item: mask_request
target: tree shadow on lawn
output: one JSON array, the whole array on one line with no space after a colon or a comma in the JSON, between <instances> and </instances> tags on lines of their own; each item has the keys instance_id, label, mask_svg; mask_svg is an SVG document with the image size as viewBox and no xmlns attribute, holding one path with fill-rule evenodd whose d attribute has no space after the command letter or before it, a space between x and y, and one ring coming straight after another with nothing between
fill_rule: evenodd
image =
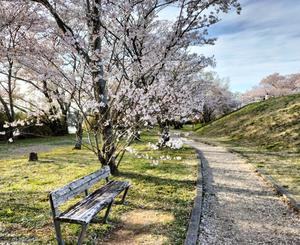
<instances>
[{"instance_id":1,"label":"tree shadow on lawn","mask_svg":"<svg viewBox=\"0 0 300 245\"><path fill-rule=\"evenodd\" d=\"M6 163L16 170L0 179L7 192L0 192L0 226L1 240L8 243L55 244L55 238L48 196L48 192L69 182L69 178L72 180L85 174L80 170L76 177L77 168L88 167L85 171L90 172L95 167L87 161L81 164L72 164L75 159L76 155L70 154L68 161L68 165L60 160L60 154L54 158L56 162L52 162L54 155L47 153L43 153L42 162L27 162L25 159L20 162ZM155 237L159 240L183 241L187 222L193 197L181 194L187 191L193 192L195 185L195 181L180 179L174 179L158 177L154 175L149 175L130 172L121 172L119 177L129 179L134 183L133 188L129 192L128 198L129 206L114 205L109 219L112 225L91 225L88 231L85 241L92 241L96 239L97 243L105 237L110 235L112 230L118 230L119 224L122 226L122 222L120 218L130 211L144 213L148 210L154 210L155 213L166 212L174 218L161 229L157 230L153 233L146 233L142 236L150 242L149 237ZM185 175L186 167L172 163L175 167L170 170L168 162L164 165L159 165L157 170L165 172L169 175L174 172L177 178ZM75 242L81 227L67 224L63 226L63 236L69 241ZM53 178L52 173L64 168L73 170L73 174L63 179L57 173ZM140 230L139 226L131 226L135 229ZM156 169L148 166L150 171ZM20 180L20 172L23 174ZM160 235L159 231L165 233ZM91 157L89 153L86 157ZM159 220L157 226L160 227ZM157 244L154 242L148 244ZM91 165L90 169L87 165Z\"/></svg>"},{"instance_id":2,"label":"tree shadow on lawn","mask_svg":"<svg viewBox=\"0 0 300 245\"><path fill-rule=\"evenodd\" d=\"M133 172L123 172L119 173L120 178L121 177L125 177L126 178L140 180L146 182L156 183L159 185L170 185L174 186L179 185L186 185L194 187L196 183L196 181L188 180L179 180L167 178L164 178L151 175L141 174Z\"/></svg>"},{"instance_id":3,"label":"tree shadow on lawn","mask_svg":"<svg viewBox=\"0 0 300 245\"><path fill-rule=\"evenodd\" d=\"M85 240L88 244L100 244L104 237L108 238L108 244L127 244L120 241L135 241L131 244L163 244L167 241L172 240L176 235L169 232L171 226L177 226L181 227L185 230L185 226L182 226L182 217L185 217L187 222L189 213L186 209L189 203L179 198L169 198L160 196L153 200L152 192L145 195L137 190L135 190L128 195L129 206L113 205L112 212L109 221L113 223L109 225L91 225ZM33 192L23 191L14 191L10 192L0 192L0 219L1 241L9 243L55 244L54 230L51 217L51 214L47 191L37 191ZM80 226L67 224L63 224L63 235L68 245L75 242L80 231ZM170 180L156 177L152 177L152 182L155 182L160 181L162 185L170 184ZM171 180L171 183L181 186L194 183L191 181L181 181ZM136 204L136 199L139 199L150 206L140 205ZM174 203L185 205L175 208L170 205L168 205ZM134 176L139 178L143 177L146 182L151 181L143 175L139 176ZM134 175L125 174L126 177ZM176 242L170 242L170 244L176 244ZM117 234L123 234L121 237ZM153 203L155 207L151 207Z\"/></svg>"}]
</instances>

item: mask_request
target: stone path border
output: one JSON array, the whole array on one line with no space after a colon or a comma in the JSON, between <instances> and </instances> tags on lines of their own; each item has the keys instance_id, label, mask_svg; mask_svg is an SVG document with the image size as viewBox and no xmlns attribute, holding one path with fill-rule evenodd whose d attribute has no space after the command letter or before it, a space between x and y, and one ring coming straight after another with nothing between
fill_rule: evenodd
<instances>
[{"instance_id":1,"label":"stone path border","mask_svg":"<svg viewBox=\"0 0 300 245\"><path fill-rule=\"evenodd\" d=\"M254 169L254 170L257 174L259 176L273 189L276 193L277 194L283 197L291 209L292 208L295 212L300 213L300 203L296 203L298 202L292 197L288 191L276 183L276 181L269 175L263 171L257 168L252 165Z\"/></svg>"},{"instance_id":2,"label":"stone path border","mask_svg":"<svg viewBox=\"0 0 300 245\"><path fill-rule=\"evenodd\" d=\"M192 210L189 224L185 241L184 245L196 245L198 240L199 233L199 229L201 218L202 205L203 185L202 167L203 159L202 155L200 151L196 149L197 154L197 158L199 159L198 169L197 174L198 174L196 188L197 189L196 194L194 201L193 209Z\"/></svg>"}]
</instances>

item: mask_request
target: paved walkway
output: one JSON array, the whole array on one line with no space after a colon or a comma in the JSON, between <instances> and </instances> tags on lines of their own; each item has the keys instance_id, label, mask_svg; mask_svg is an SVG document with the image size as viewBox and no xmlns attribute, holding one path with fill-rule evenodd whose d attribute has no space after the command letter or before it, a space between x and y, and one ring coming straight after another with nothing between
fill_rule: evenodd
<instances>
[{"instance_id":1,"label":"paved walkway","mask_svg":"<svg viewBox=\"0 0 300 245\"><path fill-rule=\"evenodd\" d=\"M287 206L253 171L253 170L243 159L221 147L212 146L192 141L186 142L202 152L203 175L204 183L203 187L204 191L202 202L202 213L200 227L199 244L221 245L230 244L278 244L300 245L300 220L299 216L290 210Z\"/></svg>"}]
</instances>

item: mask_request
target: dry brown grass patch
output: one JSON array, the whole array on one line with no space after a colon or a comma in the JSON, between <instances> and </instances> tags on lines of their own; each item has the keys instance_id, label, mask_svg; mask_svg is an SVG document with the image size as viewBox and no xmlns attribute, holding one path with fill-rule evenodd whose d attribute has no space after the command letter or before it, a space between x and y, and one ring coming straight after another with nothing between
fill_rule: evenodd
<instances>
[{"instance_id":1,"label":"dry brown grass patch","mask_svg":"<svg viewBox=\"0 0 300 245\"><path fill-rule=\"evenodd\" d=\"M135 245L160 245L168 243L168 238L166 236L159 234L161 229L164 225L174 221L175 217L171 214L166 212L155 210L151 210L137 209L126 213L121 219L123 224L107 239L109 240L100 244L119 245L126 245L130 244Z\"/></svg>"}]
</instances>

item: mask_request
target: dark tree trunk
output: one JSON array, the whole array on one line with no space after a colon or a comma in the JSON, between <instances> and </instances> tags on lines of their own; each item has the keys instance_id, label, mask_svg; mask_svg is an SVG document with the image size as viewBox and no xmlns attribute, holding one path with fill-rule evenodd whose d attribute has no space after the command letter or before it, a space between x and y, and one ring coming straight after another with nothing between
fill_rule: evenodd
<instances>
[{"instance_id":1,"label":"dark tree trunk","mask_svg":"<svg viewBox=\"0 0 300 245\"><path fill-rule=\"evenodd\" d=\"M114 155L116 150L113 135L113 130L111 122L110 125L104 127L103 133L103 137L104 143L102 149L102 151L104 155L105 161L105 165L109 165L110 167L111 173L112 175L116 175L118 173L118 169L116 163L115 157Z\"/></svg>"},{"instance_id":2,"label":"dark tree trunk","mask_svg":"<svg viewBox=\"0 0 300 245\"><path fill-rule=\"evenodd\" d=\"M208 122L212 121L213 117L213 109L208 106L205 104L204 103L203 110L203 121L204 123L208 123Z\"/></svg>"},{"instance_id":3,"label":"dark tree trunk","mask_svg":"<svg viewBox=\"0 0 300 245\"><path fill-rule=\"evenodd\" d=\"M117 175L119 173L118 168L118 166L116 164L116 160L114 156L113 156L111 160L110 160L108 164L110 168L111 174L113 175Z\"/></svg>"},{"instance_id":4,"label":"dark tree trunk","mask_svg":"<svg viewBox=\"0 0 300 245\"><path fill-rule=\"evenodd\" d=\"M13 138L13 129L12 128L8 128L5 132L5 136L6 140L10 140L8 139Z\"/></svg>"},{"instance_id":5,"label":"dark tree trunk","mask_svg":"<svg viewBox=\"0 0 300 245\"><path fill-rule=\"evenodd\" d=\"M9 63L7 79L8 84L7 93L9 102L5 101L0 94L0 102L2 105L5 113L6 119L9 123L11 123L15 121L14 101L13 98L13 87L12 80L13 66L13 62L10 58L8 61ZM13 138L13 128L10 127L5 130L5 136L7 140L11 138Z\"/></svg>"},{"instance_id":6,"label":"dark tree trunk","mask_svg":"<svg viewBox=\"0 0 300 245\"><path fill-rule=\"evenodd\" d=\"M175 129L182 129L183 128L183 124L181 122L175 121L173 122L174 128Z\"/></svg>"},{"instance_id":7,"label":"dark tree trunk","mask_svg":"<svg viewBox=\"0 0 300 245\"><path fill-rule=\"evenodd\" d=\"M161 137L159 142L158 145L160 148L165 147L167 142L170 140L169 128L169 124L168 121L162 122L159 120L158 120L161 132Z\"/></svg>"},{"instance_id":8,"label":"dark tree trunk","mask_svg":"<svg viewBox=\"0 0 300 245\"><path fill-rule=\"evenodd\" d=\"M51 130L53 135L56 136L62 136L68 134L68 124L66 118L63 116L62 118L54 120L54 121L47 122L44 124L48 125Z\"/></svg>"},{"instance_id":9,"label":"dark tree trunk","mask_svg":"<svg viewBox=\"0 0 300 245\"><path fill-rule=\"evenodd\" d=\"M62 128L62 132L64 135L68 135L69 134L68 125L68 112L66 111L62 111L62 116L61 120Z\"/></svg>"},{"instance_id":10,"label":"dark tree trunk","mask_svg":"<svg viewBox=\"0 0 300 245\"><path fill-rule=\"evenodd\" d=\"M82 146L83 130L82 123L83 125L83 120L82 116L81 116L78 111L78 113L76 113L76 126L75 124L76 130L76 142L74 148L75 149L80 150Z\"/></svg>"},{"instance_id":11,"label":"dark tree trunk","mask_svg":"<svg viewBox=\"0 0 300 245\"><path fill-rule=\"evenodd\" d=\"M108 153L104 153L104 157L103 158L103 154L99 153L98 156L98 158L102 166L103 167L108 165L110 168L111 174L113 175L117 175L118 173L118 166L116 164L116 160L114 154L114 150L113 153L111 155Z\"/></svg>"},{"instance_id":12,"label":"dark tree trunk","mask_svg":"<svg viewBox=\"0 0 300 245\"><path fill-rule=\"evenodd\" d=\"M103 66L96 63L95 66L99 68L97 71L93 72L93 77L95 93L95 97L99 103L105 105L99 107L99 111L100 115L98 115L97 120L102 125L97 125L95 130L98 131L100 130L101 136L102 134L103 144L102 149L97 149L102 151L98 153L98 158L102 165L102 166L109 165L111 170L111 174L115 175L118 172L114 154L116 150L114 138L112 121L110 117L110 114L108 106L106 84L106 80L103 79ZM97 62L101 63L101 59Z\"/></svg>"},{"instance_id":13,"label":"dark tree trunk","mask_svg":"<svg viewBox=\"0 0 300 245\"><path fill-rule=\"evenodd\" d=\"M11 120L14 121L15 119L14 105L13 96L13 90L12 77L13 61L12 62L9 58L9 62L8 79L8 94L9 98L10 114Z\"/></svg>"}]
</instances>

